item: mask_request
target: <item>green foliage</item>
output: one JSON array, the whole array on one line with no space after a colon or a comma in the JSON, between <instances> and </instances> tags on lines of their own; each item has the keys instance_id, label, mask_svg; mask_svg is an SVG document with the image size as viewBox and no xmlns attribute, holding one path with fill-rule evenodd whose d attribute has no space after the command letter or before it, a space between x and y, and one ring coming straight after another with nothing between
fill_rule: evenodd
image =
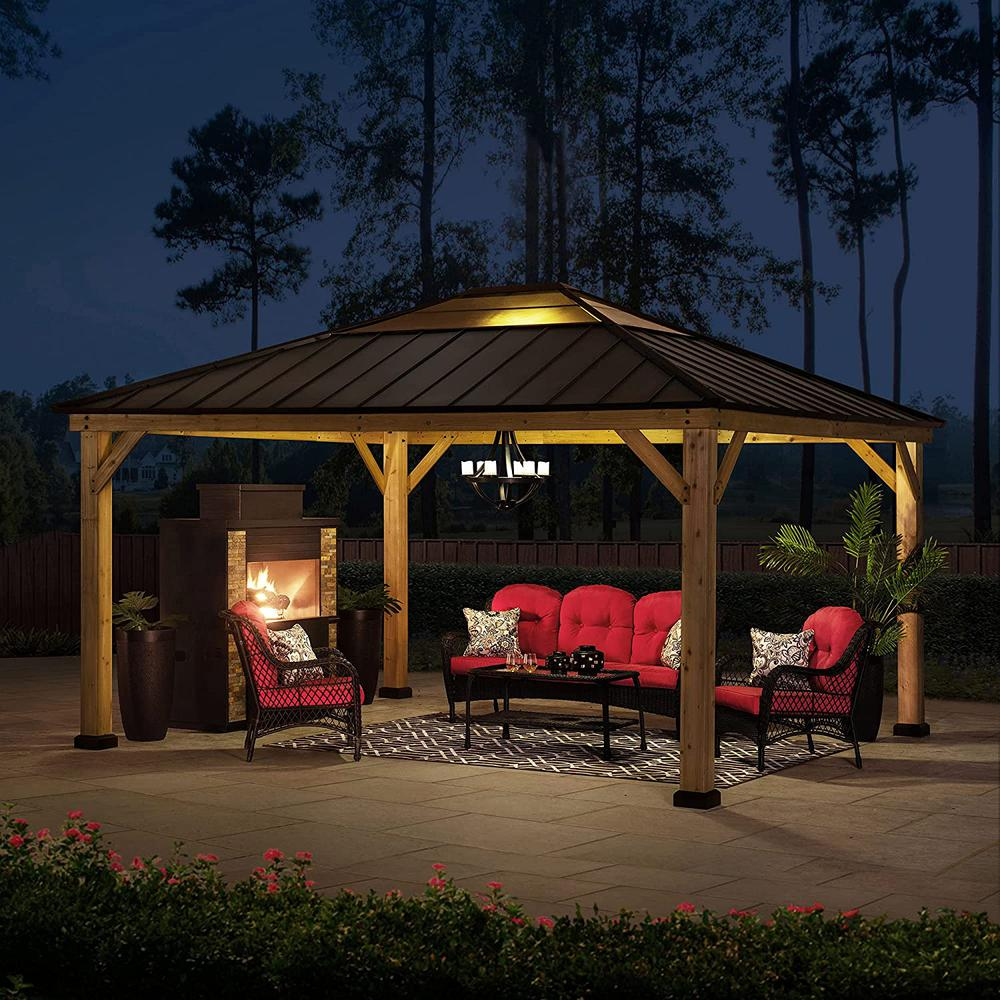
<instances>
[{"instance_id":1,"label":"green foliage","mask_svg":"<svg viewBox=\"0 0 1000 1000\"><path fill-rule=\"evenodd\" d=\"M296 195L289 187L304 178L305 150L295 130L271 117L255 123L228 105L203 125L188 132L192 153L173 161L171 170L178 183L173 186L168 199L156 205L154 233L164 241L174 263L184 258L189 252L209 248L224 255L224 261L202 282L179 290L177 305L192 311L211 314L219 322L230 322L244 317L248 300L256 310L257 299L281 300L288 291L297 292L308 273L310 250L291 241L289 235L322 216L321 197L316 191Z\"/></svg>"},{"instance_id":2,"label":"green foliage","mask_svg":"<svg viewBox=\"0 0 1000 1000\"><path fill-rule=\"evenodd\" d=\"M821 905L780 908L770 919L739 910L722 917L686 904L664 917L584 916L530 919L499 883L488 883L479 894L458 888L442 866L432 868L424 896L406 899L397 893L317 895L309 878L312 856L303 851L288 859L279 851L265 851L262 865L248 878L227 886L212 855L128 861L106 847L99 827L74 809L60 832L36 831L9 812L0 821L0 966L51 999L98 995L112 1000L137 996L222 1000L310 996L440 998L562 998L749 997L764 1000L792 997L967 998L993 996L1000 985L1000 929L983 914L923 913L918 920L869 919L856 913L825 913Z\"/></svg>"},{"instance_id":3,"label":"green foliage","mask_svg":"<svg viewBox=\"0 0 1000 1000\"><path fill-rule=\"evenodd\" d=\"M637 595L680 588L680 574L675 571L505 565L413 564L409 568L410 629L415 636L434 638L446 631L465 629L462 607L485 608L495 592L507 584L529 582L549 586L563 593L581 585L598 584L614 585ZM722 573L717 578L718 635L722 639L747 644L751 625L779 632L798 631L807 616L822 606L851 604L851 588L846 576L785 577L774 573ZM1000 646L1000 617L994 611L1000 604L1000 578L941 574L926 584L921 602L925 620L925 647L928 660L983 662L989 664ZM377 586L382 580L382 564L371 562L344 562L337 568L340 582L357 590Z\"/></svg>"},{"instance_id":4,"label":"green foliage","mask_svg":"<svg viewBox=\"0 0 1000 1000\"><path fill-rule=\"evenodd\" d=\"M0 5L0 75L9 79L30 78L48 81L48 75L42 67L42 63L45 59L61 57L61 49L52 40L50 33L37 22L36 17L46 12L50 0L4 0Z\"/></svg>"},{"instance_id":5,"label":"green foliage","mask_svg":"<svg viewBox=\"0 0 1000 1000\"><path fill-rule=\"evenodd\" d=\"M42 628L24 628L17 626L0 626L0 658L12 657L42 657L76 655L80 652L80 638L57 630Z\"/></svg>"},{"instance_id":6,"label":"green foliage","mask_svg":"<svg viewBox=\"0 0 1000 1000\"><path fill-rule=\"evenodd\" d=\"M364 591L357 591L343 585L338 586L338 611L371 610L381 610L388 615L398 614L402 607L398 599L391 595L388 584L383 583L372 587Z\"/></svg>"},{"instance_id":7,"label":"green foliage","mask_svg":"<svg viewBox=\"0 0 1000 1000\"><path fill-rule=\"evenodd\" d=\"M201 483L245 483L250 479L249 444L227 440L217 440L212 442L196 467L187 471L178 483L162 496L159 515L166 518L198 517L199 509L197 485Z\"/></svg>"},{"instance_id":8,"label":"green foliage","mask_svg":"<svg viewBox=\"0 0 1000 1000\"><path fill-rule=\"evenodd\" d=\"M842 539L851 562L846 569L821 548L807 529L793 525L782 525L771 543L761 547L760 560L762 567L796 576L814 577L837 573L844 575L850 586L851 604L876 630L874 653L881 656L895 649L903 630L896 617L902 613L919 610L918 602L927 583L944 567L947 552L930 539L902 560L902 540L899 535L885 531L881 525L882 489L877 485L866 482L851 494L848 510L850 525Z\"/></svg>"},{"instance_id":9,"label":"green foliage","mask_svg":"<svg viewBox=\"0 0 1000 1000\"><path fill-rule=\"evenodd\" d=\"M112 621L115 626L126 631L143 631L151 629L170 628L183 620L183 616L168 616L152 623L145 613L156 607L159 602L158 598L139 591L131 591L125 593L119 601L112 604Z\"/></svg>"}]
</instances>

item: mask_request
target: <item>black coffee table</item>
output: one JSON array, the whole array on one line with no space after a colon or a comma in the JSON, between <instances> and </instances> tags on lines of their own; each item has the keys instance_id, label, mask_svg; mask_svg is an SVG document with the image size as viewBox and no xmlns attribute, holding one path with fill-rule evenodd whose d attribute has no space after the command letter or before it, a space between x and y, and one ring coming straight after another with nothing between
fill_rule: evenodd
<instances>
[{"instance_id":1,"label":"black coffee table","mask_svg":"<svg viewBox=\"0 0 1000 1000\"><path fill-rule=\"evenodd\" d=\"M603 670L595 675L557 674L541 669L531 672L498 666L485 666L468 671L466 684L465 749L471 748L471 709L473 689L477 681L489 681L503 691L503 710L497 712L503 723L502 739L509 739L511 715L510 708L510 685L539 687L532 697L545 698L544 686L551 685L554 689L550 700L590 703L598 701L602 705L603 758L611 760L611 731L633 724L629 721L611 723L609 715L609 693L612 682L632 680L636 693L641 750L646 750L645 722L640 689L640 675L638 671L622 670ZM581 697L572 696L577 689ZM599 691L600 699L593 697Z\"/></svg>"}]
</instances>

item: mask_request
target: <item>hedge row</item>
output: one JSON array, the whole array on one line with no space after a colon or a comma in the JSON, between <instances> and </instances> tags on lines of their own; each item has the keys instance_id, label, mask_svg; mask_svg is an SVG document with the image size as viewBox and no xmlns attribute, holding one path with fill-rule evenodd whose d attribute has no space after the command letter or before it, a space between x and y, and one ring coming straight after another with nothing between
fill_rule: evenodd
<instances>
[{"instance_id":1,"label":"hedge row","mask_svg":"<svg viewBox=\"0 0 1000 1000\"><path fill-rule=\"evenodd\" d=\"M525 998L756 998L972 998L996 996L1000 985L1000 929L984 915L924 914L918 921L867 919L856 912L826 914L819 905L779 910L768 919L751 912L699 913L688 903L663 918L583 917L533 920L493 882L476 895L457 888L441 865L433 868L424 897L405 899L396 894L319 896L309 879L311 857L303 852L290 859L271 849L249 878L227 887L211 854L192 860L125 859L103 847L99 826L72 810L62 832L32 831L27 821L0 816L0 976L20 985L0 989L0 995L54 998L172 998L226 1000L290 997L385 998Z\"/></svg>"},{"instance_id":2,"label":"hedge row","mask_svg":"<svg viewBox=\"0 0 1000 1000\"><path fill-rule=\"evenodd\" d=\"M672 571L602 569L498 565L412 564L410 568L410 627L416 637L432 637L451 629L464 629L463 607L486 607L493 594L504 585L520 582L542 583L563 593L585 584L608 584L638 594L680 588L680 573ZM931 583L925 597L925 647L928 658L958 663L995 662L1000 643L1000 577L942 576ZM844 581L837 577L819 580L792 578L775 574L719 573L717 587L717 605L720 640L746 639L751 625L774 631L797 631L811 611L824 605L850 603ZM338 568L342 582L358 590L382 581L382 565L374 562L345 562Z\"/></svg>"}]
</instances>

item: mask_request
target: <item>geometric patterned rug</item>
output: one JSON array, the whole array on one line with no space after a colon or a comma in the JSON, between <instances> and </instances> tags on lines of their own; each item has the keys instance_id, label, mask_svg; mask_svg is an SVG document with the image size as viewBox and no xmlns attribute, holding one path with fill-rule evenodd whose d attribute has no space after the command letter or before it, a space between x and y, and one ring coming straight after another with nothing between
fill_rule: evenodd
<instances>
[{"instance_id":1,"label":"geometric patterned rug","mask_svg":"<svg viewBox=\"0 0 1000 1000\"><path fill-rule=\"evenodd\" d=\"M380 757L658 782L679 783L680 746L668 731L647 729L647 751L641 752L637 727L612 733L614 760L608 761L601 756L603 737L591 718L581 723L565 717L532 714L512 723L509 741L502 740L500 723L478 718L472 724L472 748L464 749L464 722L450 723L446 714L437 714L396 720L364 726L361 742L362 755ZM764 773L757 771L755 746L747 740L722 740L720 757L716 761L716 785L725 789L844 749L844 745L814 739L816 754L810 754L804 742L783 741L767 748ZM344 735L328 731L267 744L284 749L347 752L354 750Z\"/></svg>"}]
</instances>

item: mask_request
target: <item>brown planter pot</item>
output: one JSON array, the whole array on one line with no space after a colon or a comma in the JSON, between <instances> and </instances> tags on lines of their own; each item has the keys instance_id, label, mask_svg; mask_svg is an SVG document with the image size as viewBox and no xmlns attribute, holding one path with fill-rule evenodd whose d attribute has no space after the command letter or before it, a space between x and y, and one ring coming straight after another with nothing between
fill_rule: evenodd
<instances>
[{"instance_id":1,"label":"brown planter pot","mask_svg":"<svg viewBox=\"0 0 1000 1000\"><path fill-rule=\"evenodd\" d=\"M375 699L382 656L381 648L383 611L371 609L338 612L337 633L337 646L357 671L364 694L363 704L371 704Z\"/></svg>"},{"instance_id":2,"label":"brown planter pot","mask_svg":"<svg viewBox=\"0 0 1000 1000\"><path fill-rule=\"evenodd\" d=\"M881 721L884 696L884 663L881 656L873 656L868 659L860 683L854 717L857 738L861 742L876 742Z\"/></svg>"},{"instance_id":3,"label":"brown planter pot","mask_svg":"<svg viewBox=\"0 0 1000 1000\"><path fill-rule=\"evenodd\" d=\"M131 741L156 741L164 739L167 731L173 702L176 634L173 628L115 631L118 659L118 698L125 736Z\"/></svg>"}]
</instances>

